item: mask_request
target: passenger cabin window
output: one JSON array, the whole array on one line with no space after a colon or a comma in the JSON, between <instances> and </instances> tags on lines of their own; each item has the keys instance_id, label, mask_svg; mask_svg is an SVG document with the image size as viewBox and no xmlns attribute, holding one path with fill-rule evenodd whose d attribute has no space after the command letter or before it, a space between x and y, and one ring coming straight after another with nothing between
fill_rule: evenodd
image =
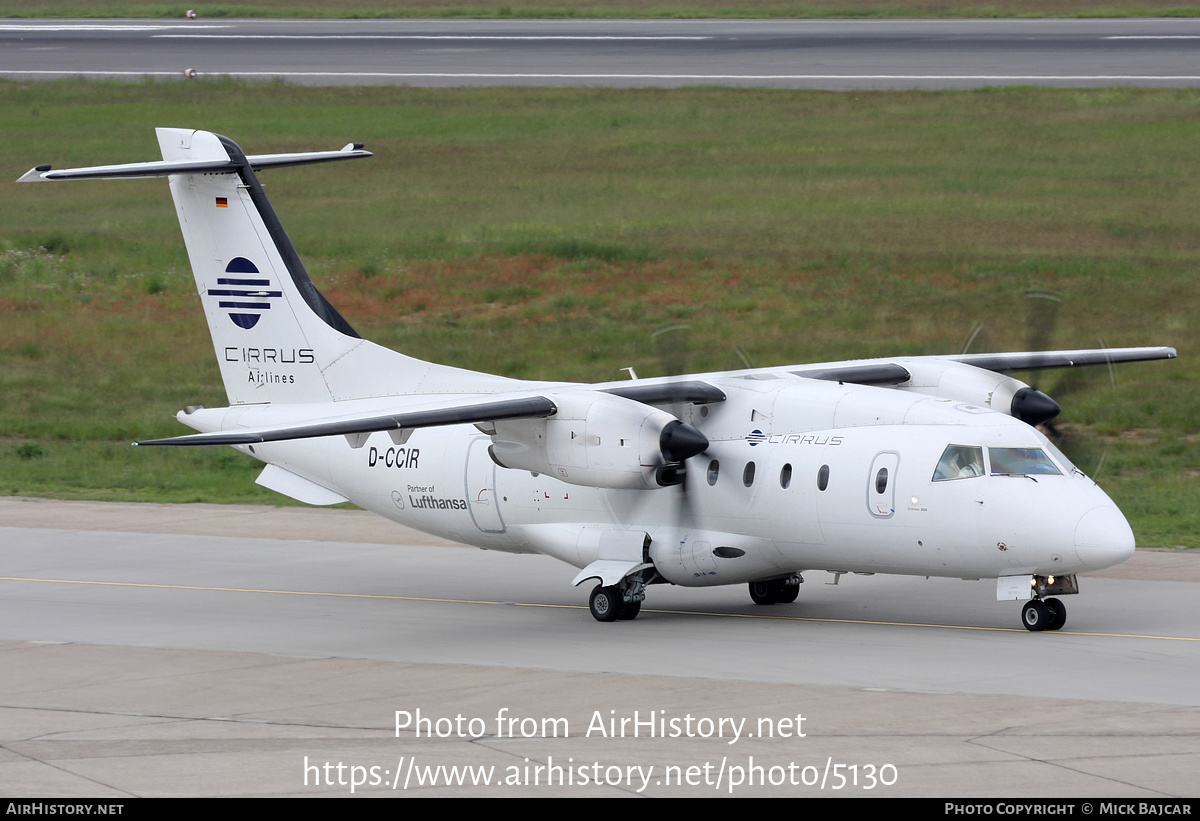
<instances>
[{"instance_id":1,"label":"passenger cabin window","mask_svg":"<svg viewBox=\"0 0 1200 821\"><path fill-rule=\"evenodd\" d=\"M710 486L714 486L717 481L719 473L719 464L718 460L712 460L709 464L707 472L707 481Z\"/></svg>"},{"instance_id":2,"label":"passenger cabin window","mask_svg":"<svg viewBox=\"0 0 1200 821\"><path fill-rule=\"evenodd\" d=\"M882 467L877 473L875 481L876 492L879 494L883 494L886 492L888 480L888 471L886 467Z\"/></svg>"},{"instance_id":3,"label":"passenger cabin window","mask_svg":"<svg viewBox=\"0 0 1200 821\"><path fill-rule=\"evenodd\" d=\"M783 465L780 475L780 486L785 489L789 487L792 475L792 467L790 463Z\"/></svg>"},{"instance_id":4,"label":"passenger cabin window","mask_svg":"<svg viewBox=\"0 0 1200 821\"><path fill-rule=\"evenodd\" d=\"M817 476L817 486L820 491L825 491L828 485L830 470L828 465L823 465L819 470Z\"/></svg>"},{"instance_id":5,"label":"passenger cabin window","mask_svg":"<svg viewBox=\"0 0 1200 821\"><path fill-rule=\"evenodd\" d=\"M1041 448L988 448L992 475L1062 475L1060 471Z\"/></svg>"},{"instance_id":6,"label":"passenger cabin window","mask_svg":"<svg viewBox=\"0 0 1200 821\"><path fill-rule=\"evenodd\" d=\"M933 476L933 481L947 481L984 475L984 469L982 448L977 446L949 445L942 454Z\"/></svg>"},{"instance_id":7,"label":"passenger cabin window","mask_svg":"<svg viewBox=\"0 0 1200 821\"><path fill-rule=\"evenodd\" d=\"M748 462L745 467L743 474L743 482L746 487L751 487L754 481L755 473L755 462Z\"/></svg>"}]
</instances>

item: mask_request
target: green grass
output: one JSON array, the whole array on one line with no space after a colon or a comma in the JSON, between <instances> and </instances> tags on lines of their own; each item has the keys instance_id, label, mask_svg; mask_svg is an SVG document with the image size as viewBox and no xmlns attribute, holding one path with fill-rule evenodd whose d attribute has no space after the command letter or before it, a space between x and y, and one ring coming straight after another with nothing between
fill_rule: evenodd
<instances>
[{"instance_id":1,"label":"green grass","mask_svg":"<svg viewBox=\"0 0 1200 821\"><path fill-rule=\"evenodd\" d=\"M458 18L867 18L958 17L973 18L1021 17L1112 17L1195 16L1200 13L1200 5L1176 0L984 0L806 0L800 3L775 0L597 0L532 0L486 3L451 0L311 0L256 0L240 3L204 2L164 3L159 0L107 0L85 3L75 0L0 0L0 17L182 17L188 8L196 10L201 18L248 17L409 18L431 17Z\"/></svg>"},{"instance_id":2,"label":"green grass","mask_svg":"<svg viewBox=\"0 0 1200 821\"><path fill-rule=\"evenodd\" d=\"M155 125L194 126L226 133L252 153L332 147L357 139L377 154L372 160L263 173L272 201L322 289L365 336L423 358L526 378L607 380L629 365L644 377L664 368L651 334L663 326L685 322L688 370L740 368L741 352L755 365L958 351L980 322L974 350L1030 347L1028 288L1054 289L1063 298L1049 346L1062 348L1164 344L1180 348L1179 361L1118 367L1116 384L1045 373L1038 384L1062 400L1080 461L1090 467L1105 455L1101 481L1127 512L1142 544L1200 546L1200 425L1197 420L1200 205L1194 150L1200 136L1200 91L997 89L967 92L837 93L708 89L681 90L300 88L205 81L186 84L0 84L0 164L13 179L38 162L60 167L153 159ZM130 439L182 432L172 415L185 404L224 405L225 401L165 183L153 180L10 186L0 210L0 492L110 499L245 501L271 499L251 481L256 464L230 453L132 451Z\"/></svg>"}]
</instances>

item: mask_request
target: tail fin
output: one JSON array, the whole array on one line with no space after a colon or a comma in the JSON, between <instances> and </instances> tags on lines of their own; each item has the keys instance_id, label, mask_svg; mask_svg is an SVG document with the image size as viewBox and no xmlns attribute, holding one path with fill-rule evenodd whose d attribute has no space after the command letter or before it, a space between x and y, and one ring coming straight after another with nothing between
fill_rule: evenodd
<instances>
[{"instance_id":1,"label":"tail fin","mask_svg":"<svg viewBox=\"0 0 1200 821\"><path fill-rule=\"evenodd\" d=\"M490 393L515 388L515 380L434 364L402 355L362 339L315 287L274 212L256 176L256 168L371 156L354 144L338 151L248 156L230 139L212 133L188 129L158 128L157 135L164 161L55 171L39 165L19 181L167 176L230 404L269 403L301 403L421 393Z\"/></svg>"},{"instance_id":2,"label":"tail fin","mask_svg":"<svg viewBox=\"0 0 1200 821\"><path fill-rule=\"evenodd\" d=\"M328 401L337 398L321 371L362 344L360 337L314 286L273 210L248 160L236 143L212 133L182 129L159 128L157 134L164 162L227 161L234 165L233 173L174 174L169 177L172 195L230 403Z\"/></svg>"}]
</instances>

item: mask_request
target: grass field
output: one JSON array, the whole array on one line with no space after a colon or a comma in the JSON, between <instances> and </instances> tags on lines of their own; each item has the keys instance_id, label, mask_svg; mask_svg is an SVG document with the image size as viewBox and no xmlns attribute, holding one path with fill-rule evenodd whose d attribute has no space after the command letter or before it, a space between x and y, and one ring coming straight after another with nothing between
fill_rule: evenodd
<instances>
[{"instance_id":1,"label":"grass field","mask_svg":"<svg viewBox=\"0 0 1200 821\"><path fill-rule=\"evenodd\" d=\"M34 164L80 165L153 159L155 125L194 126L226 133L252 153L334 147L358 139L377 154L367 161L264 173L271 199L320 287L364 336L420 357L519 377L590 380L618 379L623 366L651 376L665 367L650 338L661 326L686 323L688 370L851 358L958 351L981 324L971 350L1030 348L1030 288L1054 290L1062 299L1047 346L1063 348L1162 344L1179 348L1180 360L1118 367L1116 382L1045 373L1038 385L1062 401L1069 448L1088 469L1106 458L1099 479L1127 513L1142 544L1200 546L1200 422L1197 418L1200 212L1194 147L1200 142L1200 91L1006 89L969 92L839 93L740 90L322 89L198 82L187 84L0 84L0 164L13 180ZM77 498L194 501L281 501L253 484L257 463L220 450L133 451L130 439L183 432L172 416L184 404L224 405L224 396L164 181L9 186L0 213L0 492Z\"/></svg>"},{"instance_id":2,"label":"grass field","mask_svg":"<svg viewBox=\"0 0 1200 821\"><path fill-rule=\"evenodd\" d=\"M935 0L805 0L791 3L784 0L541 0L500 0L491 3L450 0L254 0L247 2L215 2L196 0L180 3L165 3L160 0L99 0L93 3L76 0L0 0L0 17L182 17L187 8L196 10L201 18L235 17L322 17L353 18L394 17L575 18L861 18L952 17L1114 17L1195 16L1200 13L1200 3L1175 0Z\"/></svg>"}]
</instances>

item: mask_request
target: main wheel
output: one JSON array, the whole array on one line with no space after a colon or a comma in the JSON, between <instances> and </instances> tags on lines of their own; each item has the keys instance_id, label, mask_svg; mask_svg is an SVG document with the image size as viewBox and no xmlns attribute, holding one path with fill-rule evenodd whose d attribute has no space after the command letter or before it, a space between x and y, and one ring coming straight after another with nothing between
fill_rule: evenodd
<instances>
[{"instance_id":1,"label":"main wheel","mask_svg":"<svg viewBox=\"0 0 1200 821\"><path fill-rule=\"evenodd\" d=\"M776 603L787 604L795 602L798 597L800 589L799 585L786 585L783 580L777 580L769 583L773 589L773 598Z\"/></svg>"},{"instance_id":2,"label":"main wheel","mask_svg":"<svg viewBox=\"0 0 1200 821\"><path fill-rule=\"evenodd\" d=\"M1053 631L1059 630L1065 625L1066 617L1066 611L1065 606L1058 598L1048 598L1043 601L1051 613L1051 617L1045 629Z\"/></svg>"},{"instance_id":3,"label":"main wheel","mask_svg":"<svg viewBox=\"0 0 1200 821\"><path fill-rule=\"evenodd\" d=\"M635 602L622 602L621 610L617 618L620 620L631 620L636 618L640 612L642 602L637 601Z\"/></svg>"},{"instance_id":4,"label":"main wheel","mask_svg":"<svg viewBox=\"0 0 1200 821\"><path fill-rule=\"evenodd\" d=\"M606 622L613 622L620 616L623 602L620 592L615 586L609 587L597 585L593 590L590 596L589 605L590 612L597 621Z\"/></svg>"},{"instance_id":5,"label":"main wheel","mask_svg":"<svg viewBox=\"0 0 1200 821\"><path fill-rule=\"evenodd\" d=\"M776 600L772 583L763 581L765 582L750 582L748 586L750 595L754 603L758 605L767 605L774 604Z\"/></svg>"},{"instance_id":6,"label":"main wheel","mask_svg":"<svg viewBox=\"0 0 1200 821\"><path fill-rule=\"evenodd\" d=\"M1022 611L1022 622L1028 631L1042 631L1048 629L1052 616L1051 611L1043 601L1035 599L1027 602Z\"/></svg>"}]
</instances>

